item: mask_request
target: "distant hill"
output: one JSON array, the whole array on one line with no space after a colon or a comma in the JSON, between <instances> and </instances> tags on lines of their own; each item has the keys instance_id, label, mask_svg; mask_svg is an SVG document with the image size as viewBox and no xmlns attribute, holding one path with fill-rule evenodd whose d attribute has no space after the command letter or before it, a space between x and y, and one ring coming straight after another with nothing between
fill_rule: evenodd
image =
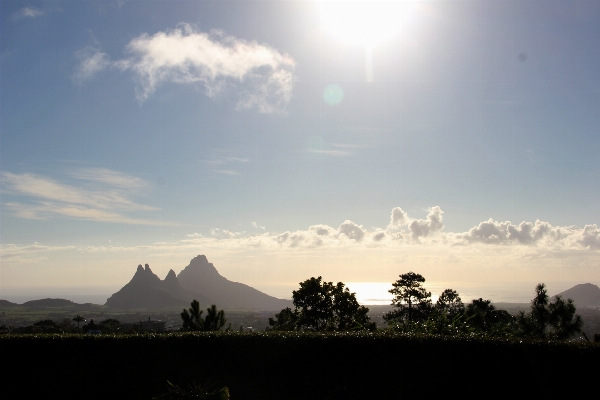
<instances>
[{"instance_id":1,"label":"distant hill","mask_svg":"<svg viewBox=\"0 0 600 400\"><path fill-rule=\"evenodd\" d=\"M47 298L45 299L33 300L23 303L22 306L29 307L64 307L80 305L69 300L56 298Z\"/></svg>"},{"instance_id":2,"label":"distant hill","mask_svg":"<svg viewBox=\"0 0 600 400\"><path fill-rule=\"evenodd\" d=\"M108 299L105 305L114 308L128 309L131 308L148 308L153 309L167 307L183 307L188 306L194 298L202 303L206 304L211 302L211 300L201 295L192 293L184 289L179 283L174 271L170 270L165 279L161 280L157 275L152 272L148 264L146 264L145 268L139 265L131 281Z\"/></svg>"},{"instance_id":3,"label":"distant hill","mask_svg":"<svg viewBox=\"0 0 600 400\"><path fill-rule=\"evenodd\" d=\"M600 288L596 285L589 283L584 284L579 284L565 291L558 294L565 299L572 298L576 306L600 306Z\"/></svg>"},{"instance_id":4,"label":"distant hill","mask_svg":"<svg viewBox=\"0 0 600 400\"><path fill-rule=\"evenodd\" d=\"M0 306L6 307L19 306L19 304L10 302L11 301L4 300L0 300Z\"/></svg>"},{"instance_id":5,"label":"distant hill","mask_svg":"<svg viewBox=\"0 0 600 400\"><path fill-rule=\"evenodd\" d=\"M241 283L231 281L220 275L212 263L209 263L205 255L199 255L190 261L190 264L181 271L177 277L182 287L190 292L199 293L211 299L219 308L232 309L241 309L267 311L278 310L288 307L292 307L292 301L275 298L249 286Z\"/></svg>"}]
</instances>

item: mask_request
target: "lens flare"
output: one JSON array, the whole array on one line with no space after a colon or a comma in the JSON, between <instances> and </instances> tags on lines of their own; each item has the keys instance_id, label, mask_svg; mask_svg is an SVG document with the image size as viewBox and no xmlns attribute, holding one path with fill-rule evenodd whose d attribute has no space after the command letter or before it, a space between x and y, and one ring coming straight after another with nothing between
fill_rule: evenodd
<instances>
[{"instance_id":1,"label":"lens flare","mask_svg":"<svg viewBox=\"0 0 600 400\"><path fill-rule=\"evenodd\" d=\"M344 93L341 87L335 84L329 84L325 89L323 93L323 99L327 104L332 106L337 105L343 101Z\"/></svg>"}]
</instances>

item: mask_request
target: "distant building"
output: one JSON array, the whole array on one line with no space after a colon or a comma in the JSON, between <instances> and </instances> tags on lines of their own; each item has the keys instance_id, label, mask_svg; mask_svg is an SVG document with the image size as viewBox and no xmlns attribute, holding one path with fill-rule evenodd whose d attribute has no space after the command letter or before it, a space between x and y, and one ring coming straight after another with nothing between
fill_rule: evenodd
<instances>
[{"instance_id":1,"label":"distant building","mask_svg":"<svg viewBox=\"0 0 600 400\"><path fill-rule=\"evenodd\" d=\"M124 331L128 331L132 330L139 331L164 331L169 330L166 325L166 321L153 320L149 317L148 321L141 321L133 323L129 322L121 323L121 329Z\"/></svg>"},{"instance_id":2,"label":"distant building","mask_svg":"<svg viewBox=\"0 0 600 400\"><path fill-rule=\"evenodd\" d=\"M145 331L151 331L149 330L158 331L165 331L166 329L166 321L155 320L151 320L150 316L147 321L140 321L139 326L140 330Z\"/></svg>"}]
</instances>

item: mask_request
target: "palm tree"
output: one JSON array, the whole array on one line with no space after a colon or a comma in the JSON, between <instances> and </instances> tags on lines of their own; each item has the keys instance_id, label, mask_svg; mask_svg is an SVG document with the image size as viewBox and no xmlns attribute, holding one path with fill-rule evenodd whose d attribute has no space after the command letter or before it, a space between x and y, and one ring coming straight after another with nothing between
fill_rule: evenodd
<instances>
[{"instance_id":1,"label":"palm tree","mask_svg":"<svg viewBox=\"0 0 600 400\"><path fill-rule=\"evenodd\" d=\"M72 319L74 321L78 323L77 327L79 331L79 326L80 322L84 322L86 321L84 317L80 315L78 315Z\"/></svg>"}]
</instances>

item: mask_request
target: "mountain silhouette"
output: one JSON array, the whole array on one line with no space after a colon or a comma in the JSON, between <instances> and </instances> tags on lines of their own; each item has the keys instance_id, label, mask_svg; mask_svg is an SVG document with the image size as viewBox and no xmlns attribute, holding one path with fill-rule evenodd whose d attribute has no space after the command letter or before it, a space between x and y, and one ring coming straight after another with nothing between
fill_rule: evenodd
<instances>
[{"instance_id":1,"label":"mountain silhouette","mask_svg":"<svg viewBox=\"0 0 600 400\"><path fill-rule=\"evenodd\" d=\"M558 294L565 299L572 298L576 306L600 306L600 288L596 285L589 283L579 284L565 291Z\"/></svg>"},{"instance_id":2,"label":"mountain silhouette","mask_svg":"<svg viewBox=\"0 0 600 400\"><path fill-rule=\"evenodd\" d=\"M189 265L184 268L178 275L177 278L182 287L190 292L199 293L211 299L219 308L232 309L261 310L259 311L279 310L292 306L292 301L275 298L249 286L241 283L231 281L220 275L212 263L209 263L205 255L199 255L191 260Z\"/></svg>"},{"instance_id":3,"label":"mountain silhouette","mask_svg":"<svg viewBox=\"0 0 600 400\"><path fill-rule=\"evenodd\" d=\"M144 267L139 265L131 281L107 299L105 305L112 308L128 309L133 308L141 308L154 309L166 307L188 307L193 299L198 300L203 309L213 304L222 309L238 309L262 311L280 310L292 306L291 300L283 300L270 296L242 283L233 282L220 275L213 264L209 263L205 255L199 255L190 261L190 264L177 275L171 269L163 281L153 273L147 263Z\"/></svg>"},{"instance_id":4,"label":"mountain silhouette","mask_svg":"<svg viewBox=\"0 0 600 400\"><path fill-rule=\"evenodd\" d=\"M117 292L107 299L106 306L113 308L129 309L130 308L148 308L153 309L165 307L183 307L188 306L195 297L199 302L210 303L211 300L198 294L191 293L182 288L173 270L170 270L165 279L161 280L157 275L152 272L148 264L146 264L145 268L139 265L131 281Z\"/></svg>"}]
</instances>

